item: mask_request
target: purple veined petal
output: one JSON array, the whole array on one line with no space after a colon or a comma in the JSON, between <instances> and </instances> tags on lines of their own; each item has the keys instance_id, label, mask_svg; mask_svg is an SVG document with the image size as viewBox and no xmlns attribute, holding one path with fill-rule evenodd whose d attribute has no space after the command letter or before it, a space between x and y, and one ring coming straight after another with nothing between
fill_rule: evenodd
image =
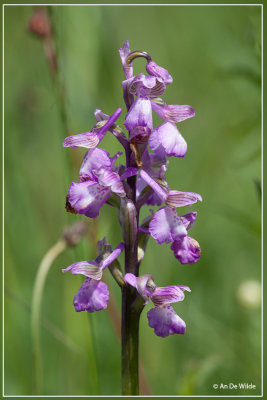
<instances>
[{"instance_id":1,"label":"purple veined petal","mask_svg":"<svg viewBox=\"0 0 267 400\"><path fill-rule=\"evenodd\" d=\"M90 278L97 280L100 280L102 276L102 271L98 264L94 261L86 262L88 261L82 261L70 265L70 266L62 270L63 273L70 271L73 275L80 274Z\"/></svg>"},{"instance_id":2,"label":"purple veined petal","mask_svg":"<svg viewBox=\"0 0 267 400\"><path fill-rule=\"evenodd\" d=\"M194 239L188 236L186 236L180 240L172 243L171 248L173 251L174 255L181 263L182 264L192 264L198 261L200 257L201 253L201 251L199 243Z\"/></svg>"},{"instance_id":3,"label":"purple veined petal","mask_svg":"<svg viewBox=\"0 0 267 400\"><path fill-rule=\"evenodd\" d=\"M76 312L85 311L90 313L95 311L99 311L107 308L107 303L109 299L109 293L108 286L103 282L94 280L94 279L87 278L83 283L81 287L75 296L73 302Z\"/></svg>"},{"instance_id":4,"label":"purple veined petal","mask_svg":"<svg viewBox=\"0 0 267 400\"><path fill-rule=\"evenodd\" d=\"M191 106L187 105L167 105L161 106L156 103L152 101L152 108L164 121L172 123L178 123L187 119L195 116L195 111Z\"/></svg>"},{"instance_id":5,"label":"purple veined petal","mask_svg":"<svg viewBox=\"0 0 267 400\"><path fill-rule=\"evenodd\" d=\"M130 177L135 176L139 173L138 169L133 167L129 167L127 168L126 168L124 172L122 174L120 178L121 180L122 181Z\"/></svg>"},{"instance_id":6,"label":"purple veined petal","mask_svg":"<svg viewBox=\"0 0 267 400\"><path fill-rule=\"evenodd\" d=\"M175 208L164 207L159 210L154 214L152 219L149 225L149 231L151 236L156 240L158 244L173 242L187 235L187 231L180 217L177 213Z\"/></svg>"},{"instance_id":7,"label":"purple veined petal","mask_svg":"<svg viewBox=\"0 0 267 400\"><path fill-rule=\"evenodd\" d=\"M185 226L187 230L188 231L194 224L197 217L197 213L198 212L195 211L187 213L182 216L181 217L182 221Z\"/></svg>"},{"instance_id":8,"label":"purple veined petal","mask_svg":"<svg viewBox=\"0 0 267 400\"><path fill-rule=\"evenodd\" d=\"M174 81L173 80L171 76L167 70L162 67L161 67L151 60L146 65L146 69L149 74L158 78L161 78L164 83L166 84L170 84Z\"/></svg>"},{"instance_id":9,"label":"purple veined petal","mask_svg":"<svg viewBox=\"0 0 267 400\"><path fill-rule=\"evenodd\" d=\"M63 147L72 147L74 148L79 147L90 148L94 148L101 142L104 137L106 133L118 118L122 112L121 108L119 108L109 117L108 117L106 122L102 122L105 124L99 129L96 129L96 125L92 131L70 136L66 138L63 142Z\"/></svg>"},{"instance_id":10,"label":"purple veined petal","mask_svg":"<svg viewBox=\"0 0 267 400\"><path fill-rule=\"evenodd\" d=\"M145 98L139 97L138 96L132 105L126 116L125 122L124 124L126 129L131 132L131 131L140 126L148 127L151 131L153 128L152 113L152 109L150 100Z\"/></svg>"},{"instance_id":11,"label":"purple veined petal","mask_svg":"<svg viewBox=\"0 0 267 400\"><path fill-rule=\"evenodd\" d=\"M129 65L131 66L127 66L126 61L128 56L131 52L129 45L129 41L125 41L123 45L119 50L119 52L125 75L126 79L128 79L132 77L133 75L133 68L131 64Z\"/></svg>"},{"instance_id":12,"label":"purple veined petal","mask_svg":"<svg viewBox=\"0 0 267 400\"><path fill-rule=\"evenodd\" d=\"M184 295L184 290L188 290L189 288L176 285L172 285L174 286L161 287L157 287L154 291L151 297L151 299L155 306L158 307L163 305L181 301L183 301L185 296Z\"/></svg>"},{"instance_id":13,"label":"purple veined petal","mask_svg":"<svg viewBox=\"0 0 267 400\"><path fill-rule=\"evenodd\" d=\"M186 329L186 325L184 321L176 314L171 305L167 305L157 308L153 308L149 310L147 314L149 326L154 329L155 334L160 337L166 337L172 334L184 334Z\"/></svg>"},{"instance_id":14,"label":"purple veined petal","mask_svg":"<svg viewBox=\"0 0 267 400\"><path fill-rule=\"evenodd\" d=\"M179 157L184 157L187 151L187 144L174 123L166 122L155 129L151 134L149 142L151 149L161 156L166 155L170 157L172 156Z\"/></svg>"},{"instance_id":15,"label":"purple veined petal","mask_svg":"<svg viewBox=\"0 0 267 400\"><path fill-rule=\"evenodd\" d=\"M94 173L98 180L98 183L103 186L109 188L114 193L115 193L121 197L125 197L126 195L123 185L120 178L119 174L108 169L102 168L97 171L94 172Z\"/></svg>"},{"instance_id":16,"label":"purple veined petal","mask_svg":"<svg viewBox=\"0 0 267 400\"><path fill-rule=\"evenodd\" d=\"M70 136L64 139L63 143L62 143L64 147L71 147L75 149L75 148L80 147L88 148L92 148L96 147L99 143L98 133L94 132L87 132L79 134Z\"/></svg>"},{"instance_id":17,"label":"purple veined petal","mask_svg":"<svg viewBox=\"0 0 267 400\"><path fill-rule=\"evenodd\" d=\"M91 179L94 179L94 175L92 172L93 170L97 170L101 168L110 168L111 166L111 160L109 156L109 154L106 150L97 148L95 148L90 150L85 154L82 165L79 172L80 179L88 177Z\"/></svg>"},{"instance_id":18,"label":"purple veined petal","mask_svg":"<svg viewBox=\"0 0 267 400\"><path fill-rule=\"evenodd\" d=\"M198 194L193 192L184 192L172 190L170 190L167 195L167 198L165 202L166 206L171 207L175 207L190 206L198 201L202 201L202 197Z\"/></svg>"},{"instance_id":19,"label":"purple veined petal","mask_svg":"<svg viewBox=\"0 0 267 400\"><path fill-rule=\"evenodd\" d=\"M110 188L102 186L95 182L91 181L83 181L85 182L72 183L69 189L68 196L68 200L71 206L77 213L85 215L91 218L96 218L99 214L100 209L108 199L110 195Z\"/></svg>"},{"instance_id":20,"label":"purple veined petal","mask_svg":"<svg viewBox=\"0 0 267 400\"><path fill-rule=\"evenodd\" d=\"M103 270L109 266L115 259L117 259L124 249L125 247L125 245L122 241L108 256L104 258L100 265L101 270Z\"/></svg>"}]
</instances>

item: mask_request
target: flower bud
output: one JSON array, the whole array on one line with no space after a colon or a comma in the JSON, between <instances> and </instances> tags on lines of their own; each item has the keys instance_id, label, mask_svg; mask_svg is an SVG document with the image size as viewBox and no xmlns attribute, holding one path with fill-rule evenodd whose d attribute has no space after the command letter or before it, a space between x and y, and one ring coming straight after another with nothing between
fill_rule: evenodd
<instances>
[{"instance_id":1,"label":"flower bud","mask_svg":"<svg viewBox=\"0 0 267 400\"><path fill-rule=\"evenodd\" d=\"M51 23L45 11L41 10L37 10L32 16L29 20L28 22L28 26L27 27L29 31L36 35L40 37L44 37L48 36L51 32Z\"/></svg>"}]
</instances>

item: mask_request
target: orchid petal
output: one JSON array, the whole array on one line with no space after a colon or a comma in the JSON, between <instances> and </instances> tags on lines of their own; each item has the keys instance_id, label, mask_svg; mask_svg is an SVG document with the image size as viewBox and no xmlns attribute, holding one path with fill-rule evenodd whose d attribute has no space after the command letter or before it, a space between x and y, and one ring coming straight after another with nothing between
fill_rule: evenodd
<instances>
[{"instance_id":1,"label":"orchid petal","mask_svg":"<svg viewBox=\"0 0 267 400\"><path fill-rule=\"evenodd\" d=\"M81 287L75 296L73 302L76 312L86 311L90 313L95 311L99 311L107 308L107 303L109 299L109 292L108 287L105 283L100 281L96 281L93 279L87 278L83 283Z\"/></svg>"},{"instance_id":2,"label":"orchid petal","mask_svg":"<svg viewBox=\"0 0 267 400\"><path fill-rule=\"evenodd\" d=\"M173 80L171 76L167 70L162 67L161 67L151 60L146 65L146 69L149 74L158 78L161 78L162 80L165 84L170 84L174 81Z\"/></svg>"},{"instance_id":3,"label":"orchid petal","mask_svg":"<svg viewBox=\"0 0 267 400\"><path fill-rule=\"evenodd\" d=\"M150 234L159 244L172 242L181 238L187 235L186 229L182 221L180 216L179 216L174 208L163 207L163 208L159 210L154 214L152 219L149 225L149 230Z\"/></svg>"},{"instance_id":4,"label":"orchid petal","mask_svg":"<svg viewBox=\"0 0 267 400\"><path fill-rule=\"evenodd\" d=\"M152 130L153 128L152 113L152 109L150 100L145 98L139 97L138 96L132 105L126 116L124 125L127 130L131 132L131 131L140 126L146 127Z\"/></svg>"},{"instance_id":5,"label":"orchid petal","mask_svg":"<svg viewBox=\"0 0 267 400\"><path fill-rule=\"evenodd\" d=\"M173 251L174 255L181 263L182 264L192 264L198 261L200 257L201 253L201 251L199 243L194 239L188 236L187 236L177 241L173 242L171 246L171 248Z\"/></svg>"},{"instance_id":6,"label":"orchid petal","mask_svg":"<svg viewBox=\"0 0 267 400\"><path fill-rule=\"evenodd\" d=\"M153 308L149 310L147 314L149 326L153 328L156 335L162 337L166 337L172 334L185 334L186 324L175 312L171 305L167 305L159 308Z\"/></svg>"},{"instance_id":7,"label":"orchid petal","mask_svg":"<svg viewBox=\"0 0 267 400\"><path fill-rule=\"evenodd\" d=\"M184 157L187 151L187 146L186 142L183 137L180 133L175 124L168 122L166 122L155 129L152 133L150 137L149 142L151 149L161 156L165 154L170 157L172 156L179 157Z\"/></svg>"},{"instance_id":8,"label":"orchid petal","mask_svg":"<svg viewBox=\"0 0 267 400\"><path fill-rule=\"evenodd\" d=\"M190 290L191 289L186 286L180 285L172 285L174 286L161 287L157 287L154 291L151 297L151 299L156 307L171 303L182 301L184 300L184 292L185 290L190 291Z\"/></svg>"},{"instance_id":9,"label":"orchid petal","mask_svg":"<svg viewBox=\"0 0 267 400\"><path fill-rule=\"evenodd\" d=\"M195 116L195 110L191 107L188 105L164 105L163 107L159 105L154 102L152 102L152 109L166 122L174 123L178 123L182 121Z\"/></svg>"},{"instance_id":10,"label":"orchid petal","mask_svg":"<svg viewBox=\"0 0 267 400\"><path fill-rule=\"evenodd\" d=\"M105 150L97 148L95 148L90 150L85 154L83 162L81 167L79 173L80 178L84 178L89 177L90 179L94 179L94 175L92 172L93 170L97 170L101 168L110 168L111 166L111 161L109 155L109 153Z\"/></svg>"},{"instance_id":11,"label":"orchid petal","mask_svg":"<svg viewBox=\"0 0 267 400\"><path fill-rule=\"evenodd\" d=\"M91 148L95 148L99 143L98 133L94 132L87 132L79 134L70 136L64 139L63 144L64 147L70 147L74 148L74 149L78 147Z\"/></svg>"},{"instance_id":12,"label":"orchid petal","mask_svg":"<svg viewBox=\"0 0 267 400\"><path fill-rule=\"evenodd\" d=\"M95 172L95 174L98 179L98 183L103 186L111 189L111 191L117 194L121 197L125 197L126 195L120 176L116 173L108 169L102 168Z\"/></svg>"},{"instance_id":13,"label":"orchid petal","mask_svg":"<svg viewBox=\"0 0 267 400\"><path fill-rule=\"evenodd\" d=\"M197 216L197 212L196 211L192 211L192 212L187 213L182 216L181 217L182 221L185 226L187 230L188 231L194 224Z\"/></svg>"},{"instance_id":14,"label":"orchid petal","mask_svg":"<svg viewBox=\"0 0 267 400\"><path fill-rule=\"evenodd\" d=\"M110 189L99 184L93 181L84 181L86 182L72 183L69 189L68 196L68 200L71 206L77 213L86 215L91 218L96 218L99 214L99 210L108 199L110 195Z\"/></svg>"},{"instance_id":15,"label":"orchid petal","mask_svg":"<svg viewBox=\"0 0 267 400\"><path fill-rule=\"evenodd\" d=\"M70 265L70 266L64 269L62 269L63 274L64 273L68 271L75 275L77 274L81 274L89 278L95 279L96 280L100 280L102 276L102 271L98 264L94 261L89 262L85 261L81 261Z\"/></svg>"}]
</instances>

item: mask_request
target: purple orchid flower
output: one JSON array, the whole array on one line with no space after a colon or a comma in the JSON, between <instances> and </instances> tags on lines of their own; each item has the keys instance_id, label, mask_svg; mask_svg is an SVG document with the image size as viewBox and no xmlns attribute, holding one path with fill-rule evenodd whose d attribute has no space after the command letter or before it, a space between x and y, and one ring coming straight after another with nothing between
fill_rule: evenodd
<instances>
[{"instance_id":1,"label":"purple orchid flower","mask_svg":"<svg viewBox=\"0 0 267 400\"><path fill-rule=\"evenodd\" d=\"M130 133L130 141L139 144L146 142L153 128L151 99L160 95L165 91L165 85L153 76L146 76L142 73L125 82L128 86L129 93L137 96L126 116L124 126Z\"/></svg>"},{"instance_id":2,"label":"purple orchid flower","mask_svg":"<svg viewBox=\"0 0 267 400\"><path fill-rule=\"evenodd\" d=\"M63 142L63 147L70 147L75 148L79 147L90 148L95 148L103 139L108 130L112 129L111 128L119 117L121 113L121 108L118 108L110 117L106 116L108 119L102 122L98 121L98 122L93 128L90 132L87 132L67 137Z\"/></svg>"},{"instance_id":3,"label":"purple orchid flower","mask_svg":"<svg viewBox=\"0 0 267 400\"><path fill-rule=\"evenodd\" d=\"M88 151L85 155L80 171L80 182L71 184L68 193L67 201L74 212L85 215L91 218L96 218L99 214L100 209L109 198L111 193L112 192L121 197L125 197L126 195L121 179L114 164L118 156L123 153L118 153L112 158L109 157L109 153L102 149L95 148Z\"/></svg>"},{"instance_id":4,"label":"purple orchid flower","mask_svg":"<svg viewBox=\"0 0 267 400\"><path fill-rule=\"evenodd\" d=\"M134 287L145 301L144 303L146 306L150 297L155 307L148 311L147 315L149 324L150 327L154 328L154 331L157 336L164 337L174 334L185 334L186 325L184 321L177 315L170 304L184 300L184 291L191 291L189 287L182 285L174 285L166 287L158 287L154 284L152 275L145 275L138 277L130 273L127 273L124 278L125 282Z\"/></svg>"},{"instance_id":5,"label":"purple orchid flower","mask_svg":"<svg viewBox=\"0 0 267 400\"><path fill-rule=\"evenodd\" d=\"M111 245L107 244L105 237L103 240L98 242L99 255L92 261L83 261L72 264L68 267L62 270L63 273L69 271L73 274L81 274L87 277L86 278L76 295L75 295L73 303L76 311L78 312L83 311L92 312L101 310L106 308L109 297L109 291L106 283L99 281L101 280L104 269L111 265L124 249L124 243L120 243L113 251Z\"/></svg>"},{"instance_id":6,"label":"purple orchid flower","mask_svg":"<svg viewBox=\"0 0 267 400\"><path fill-rule=\"evenodd\" d=\"M149 238L153 237L158 244L170 243L175 257L183 264L194 264L200 257L200 247L197 241L187 234L195 222L197 213L192 211L182 215L177 214L176 207L191 206L203 198L197 193L172 190L167 182L166 176L168 157L185 157L187 150L187 143L175 125L195 115L194 109L188 105L167 105L161 97L173 80L168 71L154 62L146 51L131 51L127 40L119 51L125 78L122 83L123 95L127 111L124 122L128 135L116 124L121 112L120 107L110 116L98 109L94 111L96 124L90 132L67 137L63 143L64 147L83 147L87 149L79 173L79 181L71 184L68 191L66 206L67 211L81 214L91 218L96 218L104 204L116 207L123 240L114 250L104 239L98 243L99 254L94 260L77 262L64 269L63 272L69 271L73 274L81 274L85 276L85 280L74 298L74 305L77 312L83 311L90 312L106 309L110 294L106 283L101 281L103 272L108 266L113 278L122 290L122 371L128 371L122 377L123 395L138 394L137 382L138 372L138 321L144 306L151 300L154 306L147 313L149 325L159 337L185 333L186 325L172 307L172 303L184 301L185 291L190 291L189 287L182 285L157 287L151 274L139 276L140 266L144 259ZM116 165L120 152L111 157L107 151L98 147L109 130L123 147L126 165ZM134 76L133 61L139 57L144 57L146 61L146 70L149 75L142 73ZM157 210L150 210L151 215L145 215L141 225L139 220L143 205L156 205L161 207ZM123 274L117 257L125 250L125 265ZM162 123L157 127L153 121L154 112L162 119Z\"/></svg>"},{"instance_id":7,"label":"purple orchid flower","mask_svg":"<svg viewBox=\"0 0 267 400\"><path fill-rule=\"evenodd\" d=\"M197 214L196 212L190 212L180 217L174 208L166 207L162 208L154 214L149 224L149 233L157 242L159 244L172 242L171 248L173 251L175 257L183 264L192 264L198 261L201 254L201 250L198 242L194 239L188 236L187 232L191 227L194 224Z\"/></svg>"}]
</instances>

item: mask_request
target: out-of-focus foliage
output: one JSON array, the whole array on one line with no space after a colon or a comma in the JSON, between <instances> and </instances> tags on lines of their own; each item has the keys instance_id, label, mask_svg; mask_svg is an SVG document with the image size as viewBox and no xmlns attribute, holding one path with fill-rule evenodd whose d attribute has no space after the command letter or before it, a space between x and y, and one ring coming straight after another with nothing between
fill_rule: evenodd
<instances>
[{"instance_id":1,"label":"out-of-focus foliage","mask_svg":"<svg viewBox=\"0 0 267 400\"><path fill-rule=\"evenodd\" d=\"M188 144L186 159L171 159L167 175L171 188L185 191L194 191L202 194L204 202L192 207L200 213L191 234L202 246L202 259L195 265L181 266L167 245L158 245L150 239L140 273L152 273L158 285L183 284L190 286L192 291L183 302L173 306L188 325L185 336L174 336L164 339L157 337L147 323L146 312L141 317L140 351L143 368L153 394L162 395L260 394L260 308L246 309L236 296L241 283L248 280L260 280L260 160L261 138L260 116L261 102L260 79L260 7L160 7L58 6L51 9L58 53L61 78L65 85L68 122L72 133L88 131L94 124L93 109L98 108L109 114L123 104L120 82L124 79L117 49L128 39L132 50L146 50L159 65L168 68L175 81L167 90L164 98L168 104L189 104L196 109L196 117L178 125ZM58 99L44 55L42 41L26 31L27 22L33 11L32 6L5 7L5 273L5 393L11 395L32 394L32 366L29 304L38 265L45 252L57 241L63 227L80 217L65 214L64 201L71 175L67 164L70 159L76 166L72 172L72 179L78 178L78 167L84 153L80 150L63 149L61 143L66 134L60 115ZM76 250L67 250L54 264L47 281L41 316L54 324L72 341L68 347L50 331L42 328L42 346L44 358L44 394L56 395L101 394L120 394L120 347L107 310L93 314L75 313L72 300L82 281L79 276L62 275L61 268L75 261L94 258L94 240L85 239ZM99 239L106 235L109 242L116 245L121 238L115 210L106 205L101 211L97 227ZM255 391L244 390L226 391L213 389L213 383L252 382L257 386ZM120 148L110 134L102 143L112 154ZM106 272L111 290L119 308L121 294ZM136 73L144 70L144 61L138 59L134 65ZM95 234L96 225L91 221L88 228Z\"/></svg>"}]
</instances>

